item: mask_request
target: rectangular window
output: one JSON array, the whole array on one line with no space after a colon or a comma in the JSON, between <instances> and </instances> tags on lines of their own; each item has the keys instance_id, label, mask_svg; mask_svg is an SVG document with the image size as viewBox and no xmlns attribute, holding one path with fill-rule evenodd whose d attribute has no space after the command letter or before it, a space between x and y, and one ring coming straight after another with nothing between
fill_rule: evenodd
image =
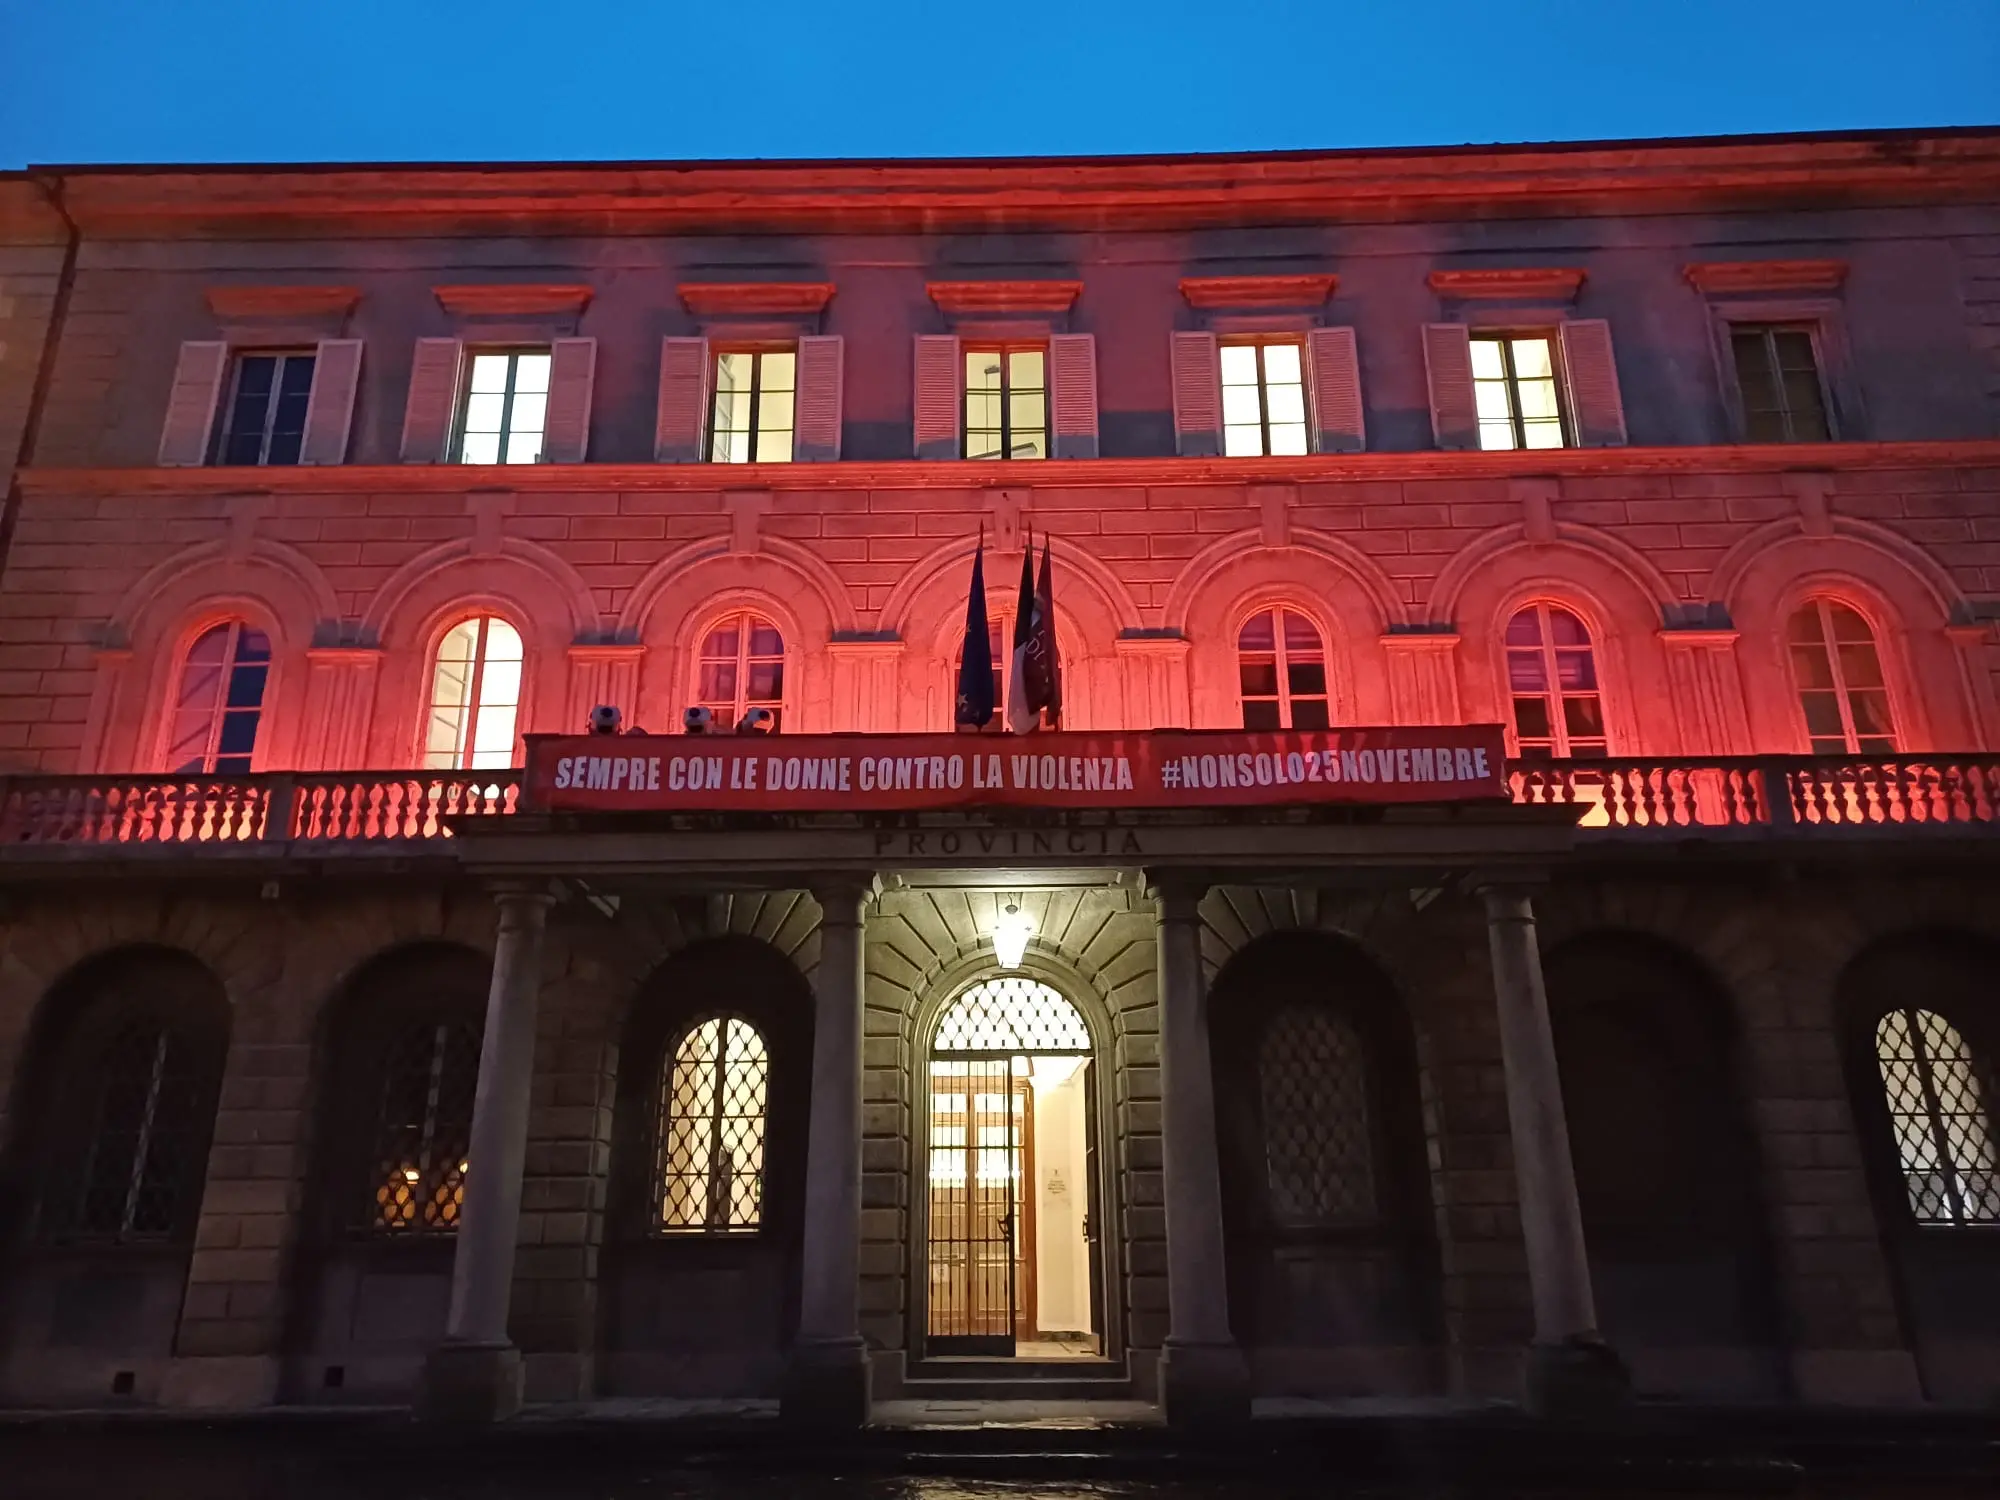
<instances>
[{"instance_id":1,"label":"rectangular window","mask_svg":"<svg viewBox=\"0 0 2000 1500\"><path fill-rule=\"evenodd\" d=\"M473 352L461 414L458 462L478 465L535 463L541 461L551 365L549 349Z\"/></svg>"},{"instance_id":2,"label":"rectangular window","mask_svg":"<svg viewBox=\"0 0 2000 1500\"><path fill-rule=\"evenodd\" d=\"M1752 442L1809 442L1830 440L1830 430L1813 335L1807 327L1739 324L1731 327L1731 342L1742 403L1745 440Z\"/></svg>"},{"instance_id":3,"label":"rectangular window","mask_svg":"<svg viewBox=\"0 0 2000 1500\"><path fill-rule=\"evenodd\" d=\"M1220 375L1223 404L1224 452L1227 456L1300 455L1308 453L1303 366L1300 345L1292 342L1224 344L1220 350Z\"/></svg>"},{"instance_id":4,"label":"rectangular window","mask_svg":"<svg viewBox=\"0 0 2000 1500\"><path fill-rule=\"evenodd\" d=\"M791 462L794 456L794 435L797 355L793 349L721 352L716 355L709 441L710 461L719 463Z\"/></svg>"},{"instance_id":5,"label":"rectangular window","mask_svg":"<svg viewBox=\"0 0 2000 1500\"><path fill-rule=\"evenodd\" d=\"M316 359L311 352L240 353L236 358L215 462L222 465L296 465L299 460Z\"/></svg>"},{"instance_id":6,"label":"rectangular window","mask_svg":"<svg viewBox=\"0 0 2000 1500\"><path fill-rule=\"evenodd\" d=\"M1038 346L993 346L965 350L965 422L964 455L971 459L1041 459L1049 455L1048 406L1045 348Z\"/></svg>"},{"instance_id":7,"label":"rectangular window","mask_svg":"<svg viewBox=\"0 0 2000 1500\"><path fill-rule=\"evenodd\" d=\"M1561 404L1555 360L1555 338L1548 334L1473 334L1470 346L1481 447L1490 450L1561 448L1570 444Z\"/></svg>"}]
</instances>

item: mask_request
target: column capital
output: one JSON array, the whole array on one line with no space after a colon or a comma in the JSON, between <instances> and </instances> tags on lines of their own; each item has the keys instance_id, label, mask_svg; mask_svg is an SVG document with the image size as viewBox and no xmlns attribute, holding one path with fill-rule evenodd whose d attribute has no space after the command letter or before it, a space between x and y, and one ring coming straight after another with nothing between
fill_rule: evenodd
<instances>
[{"instance_id":1,"label":"column capital","mask_svg":"<svg viewBox=\"0 0 2000 1500\"><path fill-rule=\"evenodd\" d=\"M1213 885L1207 877L1174 870L1145 870L1145 894L1155 905L1159 920L1166 923L1180 922L1199 923L1199 905Z\"/></svg>"},{"instance_id":2,"label":"column capital","mask_svg":"<svg viewBox=\"0 0 2000 1500\"><path fill-rule=\"evenodd\" d=\"M540 926L557 899L557 892L546 882L527 881L498 884L492 888L493 899L499 909L502 931L525 925Z\"/></svg>"},{"instance_id":3,"label":"column capital","mask_svg":"<svg viewBox=\"0 0 2000 1500\"><path fill-rule=\"evenodd\" d=\"M881 880L877 874L833 876L809 886L810 894L822 909L821 925L858 925L862 922L865 904L881 893Z\"/></svg>"}]
</instances>

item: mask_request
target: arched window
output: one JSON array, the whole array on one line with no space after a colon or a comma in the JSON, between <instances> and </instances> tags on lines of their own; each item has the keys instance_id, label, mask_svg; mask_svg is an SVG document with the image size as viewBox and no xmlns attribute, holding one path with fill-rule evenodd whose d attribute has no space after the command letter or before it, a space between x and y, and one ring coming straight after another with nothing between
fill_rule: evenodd
<instances>
[{"instance_id":1,"label":"arched window","mask_svg":"<svg viewBox=\"0 0 2000 1500\"><path fill-rule=\"evenodd\" d=\"M504 619L482 615L457 623L440 641L434 663L425 756L427 769L503 769L513 765L516 723L523 674L523 645L518 631Z\"/></svg>"},{"instance_id":2,"label":"arched window","mask_svg":"<svg viewBox=\"0 0 2000 1500\"><path fill-rule=\"evenodd\" d=\"M1898 747L1883 670L1873 633L1867 621L1854 609L1829 598L1810 599L1792 615L1787 631L1789 654L1813 754L1828 755L1894 753Z\"/></svg>"},{"instance_id":3,"label":"arched window","mask_svg":"<svg viewBox=\"0 0 2000 1500\"><path fill-rule=\"evenodd\" d=\"M751 707L762 707L772 712L774 729L781 727L784 686L784 642L779 628L766 619L747 612L724 619L709 632L701 646L696 695L699 705L709 708L721 726L734 726Z\"/></svg>"},{"instance_id":4,"label":"arched window","mask_svg":"<svg viewBox=\"0 0 2000 1500\"><path fill-rule=\"evenodd\" d=\"M1919 1224L1962 1226L2000 1222L2000 1157L1984 1092L1981 1063L1958 1030L1940 1014L1914 1007L1889 1011L1876 1026L1875 1047L1910 1208Z\"/></svg>"},{"instance_id":5,"label":"arched window","mask_svg":"<svg viewBox=\"0 0 2000 1500\"><path fill-rule=\"evenodd\" d=\"M1271 608L1253 615L1242 627L1238 638L1239 678L1243 725L1247 729L1322 729L1330 726L1325 650L1318 629L1307 616L1282 608Z\"/></svg>"},{"instance_id":6,"label":"arched window","mask_svg":"<svg viewBox=\"0 0 2000 1500\"><path fill-rule=\"evenodd\" d=\"M1272 1223L1283 1228L1350 1227L1375 1223L1378 1215L1365 1047L1359 1033L1347 1019L1322 1004L1295 1001L1279 1010L1267 1024L1258 1047L1257 1072L1268 1205Z\"/></svg>"},{"instance_id":7,"label":"arched window","mask_svg":"<svg viewBox=\"0 0 2000 1500\"><path fill-rule=\"evenodd\" d=\"M272 652L266 634L238 619L208 628L189 648L178 678L165 759L171 773L237 774L250 772Z\"/></svg>"},{"instance_id":8,"label":"arched window","mask_svg":"<svg viewBox=\"0 0 2000 1500\"><path fill-rule=\"evenodd\" d=\"M1509 623L1506 634L1508 680L1519 755L1524 759L1601 758L1608 754L1601 696L1589 632L1580 618L1558 605L1537 602L1520 609Z\"/></svg>"},{"instance_id":9,"label":"arched window","mask_svg":"<svg viewBox=\"0 0 2000 1500\"><path fill-rule=\"evenodd\" d=\"M738 1016L724 1015L702 1019L681 1034L661 1072L656 1173L656 1229L665 1234L755 1231L763 1221L766 1122L769 1063L765 1040L755 1026Z\"/></svg>"},{"instance_id":10,"label":"arched window","mask_svg":"<svg viewBox=\"0 0 2000 1500\"><path fill-rule=\"evenodd\" d=\"M372 1232L395 1235L450 1232L457 1230L466 1176L481 1040L480 1028L465 1021L427 1020L408 1026L392 1037L382 1056L369 1197L361 1207L363 1227Z\"/></svg>"}]
</instances>

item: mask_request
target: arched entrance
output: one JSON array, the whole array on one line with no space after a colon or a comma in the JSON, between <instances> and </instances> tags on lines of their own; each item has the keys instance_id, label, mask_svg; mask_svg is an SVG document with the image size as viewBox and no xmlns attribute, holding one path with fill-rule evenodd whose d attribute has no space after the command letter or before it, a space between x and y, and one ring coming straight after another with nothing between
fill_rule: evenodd
<instances>
[{"instance_id":1,"label":"arched entrance","mask_svg":"<svg viewBox=\"0 0 2000 1500\"><path fill-rule=\"evenodd\" d=\"M945 1007L938 1019L927 1060L924 1353L929 1356L1093 1358L1104 1352L1103 1223L1099 1180L1097 1078L1092 1037L1080 1011L1056 989L1035 979L1009 975L976 982Z\"/></svg>"}]
</instances>

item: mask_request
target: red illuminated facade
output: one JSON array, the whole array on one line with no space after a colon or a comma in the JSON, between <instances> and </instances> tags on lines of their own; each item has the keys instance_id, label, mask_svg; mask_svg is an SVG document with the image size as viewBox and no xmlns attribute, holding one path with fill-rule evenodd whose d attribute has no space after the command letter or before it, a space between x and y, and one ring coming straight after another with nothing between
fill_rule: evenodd
<instances>
[{"instance_id":1,"label":"red illuminated facade","mask_svg":"<svg viewBox=\"0 0 2000 1500\"><path fill-rule=\"evenodd\" d=\"M12 1199L0 1395L27 1403L111 1396L224 1407L364 1397L478 1406L620 1394L749 1395L842 1414L928 1391L954 1338L1074 1359L1084 1393L1143 1397L1192 1422L1274 1395L1562 1393L1617 1368L1642 1397L1897 1402L1991 1399L2000 1189L1992 1168L2000 916L2000 136L1972 131L1589 146L1026 162L34 170L0 178L0 452L11 458L0 587L1 1044ZM1050 545L1067 730L1502 726L1514 801L1464 818L1133 828L1133 853L1035 847L951 866L888 816L853 836L799 821L725 831L546 817L514 800L526 735L580 733L598 703L658 737L699 704L724 724L767 708L784 736L948 732L975 545L1002 659L1030 536ZM1016 1140L1004 1339L948 1269L982 1245L937 1133L981 1127L941 1018L995 982L991 942L1010 900L1035 921L1026 969L1090 1035L1002 1078L1059 1163L1065 1087L1100 1088L1055 1224L1089 1177L1077 1263L1020 1242L1036 1180ZM114 1208L91 1197L94 1142L138 1131L181 1152ZM757 1208L673 1112L680 1089L758 1154ZM132 1302L84 1339L56 1312L143 1258ZM1571 1128L1531 1142L1506 1104L1552 1094L1558 1070ZM151 1083L72 1104L64 1078L112 1077L131 1036ZM472 1074L512 1067L513 1116L472 1119ZM400 1065L432 1080L412 1105L375 1096Z\"/></svg>"}]
</instances>

